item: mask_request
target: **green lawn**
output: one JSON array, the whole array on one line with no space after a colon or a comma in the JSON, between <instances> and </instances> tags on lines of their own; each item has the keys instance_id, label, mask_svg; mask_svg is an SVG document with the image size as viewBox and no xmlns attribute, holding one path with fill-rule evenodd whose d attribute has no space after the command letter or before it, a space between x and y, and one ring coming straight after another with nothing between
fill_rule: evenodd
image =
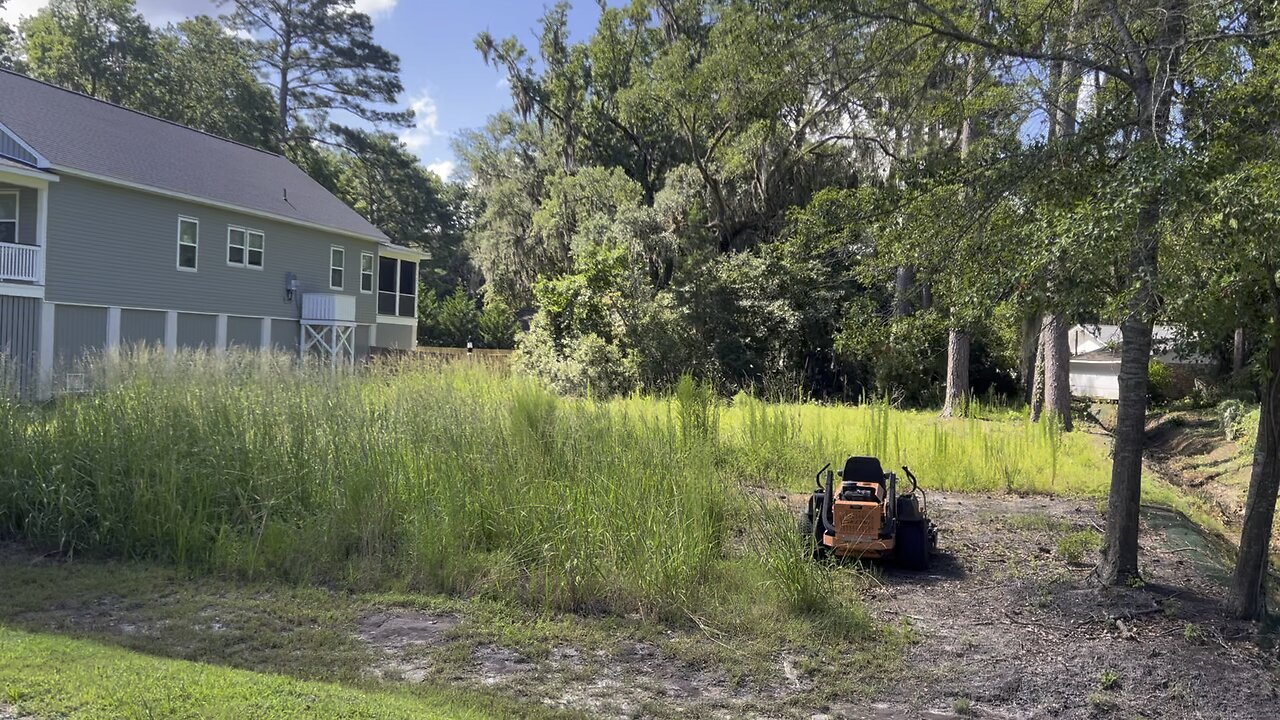
<instances>
[{"instance_id":1,"label":"green lawn","mask_svg":"<svg viewBox=\"0 0 1280 720\"><path fill-rule=\"evenodd\" d=\"M355 689L332 683L309 681L188 661L160 658L87 640L21 631L0 625L0 702L37 717L97 720L108 718L253 718L257 720L284 718L358 718L471 719L511 717L511 708L485 709L456 693L440 691L420 696L398 691Z\"/></svg>"}]
</instances>

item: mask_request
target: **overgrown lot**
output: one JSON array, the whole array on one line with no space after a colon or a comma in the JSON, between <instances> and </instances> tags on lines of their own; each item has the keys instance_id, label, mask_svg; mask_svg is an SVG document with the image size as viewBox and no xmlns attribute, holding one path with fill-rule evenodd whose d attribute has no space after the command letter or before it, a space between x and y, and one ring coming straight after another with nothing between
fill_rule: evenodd
<instances>
[{"instance_id":1,"label":"overgrown lot","mask_svg":"<svg viewBox=\"0 0 1280 720\"><path fill-rule=\"evenodd\" d=\"M166 560L189 568L295 581L505 597L556 609L681 617L721 603L737 586L720 581L728 566L760 581L747 592L773 609L805 614L835 612L846 626L872 632L845 602L832 605L831 575L807 562L791 516L751 488L802 488L821 464L851 453L878 454L890 465L910 462L928 485L946 488L1089 493L1104 481L1099 448L1088 438L1033 425L975 420L949 423L875 406L770 405L742 395L727 404L693 382L683 382L674 397L597 401L559 398L531 381L488 368L447 365L385 366L349 373L297 369L282 359L255 355L187 355L172 363L142 352L100 370L95 393L66 397L47 407L0 405L0 530L7 536L72 555L85 552Z\"/></svg>"},{"instance_id":2,"label":"overgrown lot","mask_svg":"<svg viewBox=\"0 0 1280 720\"><path fill-rule=\"evenodd\" d=\"M568 684L600 663L559 658L557 646L596 654L674 685L663 692L728 693L703 699L720 707L778 707L884 693L919 631L866 601L883 582L853 566L814 564L786 500L800 500L820 465L853 453L878 455L888 468L908 463L929 489L1090 497L1105 493L1108 465L1103 437L1029 424L1002 408L981 408L973 419L941 421L932 415L872 405L858 407L766 402L744 395L727 400L687 380L669 397L559 398L535 382L484 365L385 364L337 374L262 355L185 355L172 362L141 352L98 369L94 392L42 406L0 405L0 534L49 557L153 561L185 577L271 584L270 597L318 587L345 615L303 621L341 652L299 664L295 646L247 640L219 650L227 635L202 627L210 608L233 614L258 594L234 591L235 603L207 598L171 617L163 602L151 611L145 572L137 588L69 594L55 587L53 566L37 573L60 600L26 593L6 618L24 630L82 633L148 652L355 686L420 679L475 688L475 675L520 678L531 659L550 663L550 685ZM440 619L450 640L426 655L381 664L349 649L356 635L412 648L425 641L400 626ZM34 669L60 653L87 652L146 671L146 660L5 631L15 662ZM114 617L162 616L135 634L73 620L103 602ZM398 615L381 599L367 617L343 593L379 593L394 606L432 608L426 616ZM533 693L545 702L590 711L595 701L546 686ZM1195 515L1198 506L1153 480L1148 493ZM338 687L316 691L335 702L385 702L380 695L352 700ZM1058 552L1072 562L1092 550L1066 540ZM780 671L810 691L776 690ZM251 687L253 677L217 676L231 688ZM10 568L9 580L32 588L29 573ZM635 658L617 656L619 642L645 650ZM155 667L181 677L204 672L187 667ZM284 698L308 689L275 684ZM13 684L28 687L37 674L18 675Z\"/></svg>"}]
</instances>

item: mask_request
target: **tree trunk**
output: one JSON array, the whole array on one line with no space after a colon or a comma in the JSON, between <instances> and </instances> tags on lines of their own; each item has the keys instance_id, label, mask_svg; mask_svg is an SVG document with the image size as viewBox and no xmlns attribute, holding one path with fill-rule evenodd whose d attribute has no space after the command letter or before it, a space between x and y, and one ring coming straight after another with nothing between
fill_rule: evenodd
<instances>
[{"instance_id":1,"label":"tree trunk","mask_svg":"<svg viewBox=\"0 0 1280 720\"><path fill-rule=\"evenodd\" d=\"M1056 418L1060 428L1066 431L1072 431L1070 379L1069 374L1070 355L1067 340L1067 326L1061 315L1051 314L1046 316L1042 330L1044 354L1044 382L1045 406L1051 415Z\"/></svg>"},{"instance_id":2,"label":"tree trunk","mask_svg":"<svg viewBox=\"0 0 1280 720\"><path fill-rule=\"evenodd\" d=\"M1234 333L1233 342L1233 348L1232 369L1234 373L1239 373L1244 369L1246 353L1246 338L1244 328L1237 328Z\"/></svg>"},{"instance_id":3,"label":"tree trunk","mask_svg":"<svg viewBox=\"0 0 1280 720\"><path fill-rule=\"evenodd\" d=\"M1035 356L1030 399L1030 418L1032 422L1039 422L1044 407L1045 363L1043 321L1037 334L1037 341L1035 349Z\"/></svg>"},{"instance_id":4,"label":"tree trunk","mask_svg":"<svg viewBox=\"0 0 1280 720\"><path fill-rule=\"evenodd\" d=\"M901 266L896 271L894 287L894 317L904 317L910 315L912 311L911 302L911 295L915 282L913 268L906 266Z\"/></svg>"},{"instance_id":5,"label":"tree trunk","mask_svg":"<svg viewBox=\"0 0 1280 720\"><path fill-rule=\"evenodd\" d=\"M1022 393L1024 402L1030 404L1032 401L1038 352L1040 344L1040 332L1042 321L1039 313L1031 313L1024 317L1022 325L1021 336L1019 366L1019 379L1022 385Z\"/></svg>"},{"instance_id":6,"label":"tree trunk","mask_svg":"<svg viewBox=\"0 0 1280 720\"><path fill-rule=\"evenodd\" d=\"M969 336L961 330L952 328L949 332L948 341L948 350L947 379L942 417L956 417L963 416L967 413L970 396L969 380L970 340Z\"/></svg>"},{"instance_id":7,"label":"tree trunk","mask_svg":"<svg viewBox=\"0 0 1280 720\"><path fill-rule=\"evenodd\" d=\"M1233 615L1243 619L1263 619L1266 613L1265 580L1269 564L1271 538L1278 491L1280 487L1280 423L1280 348L1280 343L1273 339L1268 358L1268 370L1262 401L1259 426L1241 536L1240 549L1232 580L1229 604Z\"/></svg>"},{"instance_id":8,"label":"tree trunk","mask_svg":"<svg viewBox=\"0 0 1280 720\"><path fill-rule=\"evenodd\" d=\"M1114 434L1113 464L1102 558L1097 572L1103 583L1110 585L1125 584L1139 577L1137 561L1140 499L1149 367L1156 299L1151 280L1157 272L1157 222L1159 218L1158 198L1140 210L1138 226L1140 232L1130 257L1130 276L1139 278L1128 308L1128 315L1121 324L1122 339L1117 416Z\"/></svg>"}]
</instances>

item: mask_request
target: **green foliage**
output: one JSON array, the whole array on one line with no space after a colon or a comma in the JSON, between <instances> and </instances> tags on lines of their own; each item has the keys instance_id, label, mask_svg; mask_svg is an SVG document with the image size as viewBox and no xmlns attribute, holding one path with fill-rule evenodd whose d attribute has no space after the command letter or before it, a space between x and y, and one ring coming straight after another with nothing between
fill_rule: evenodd
<instances>
[{"instance_id":1,"label":"green foliage","mask_svg":"<svg viewBox=\"0 0 1280 720\"><path fill-rule=\"evenodd\" d=\"M508 349L513 347L519 325L514 315L502 300L491 295L486 297L483 310L478 309L476 301L461 286L442 298L424 283L419 290L418 319L418 340L421 345L447 347L465 347L469 341L474 347Z\"/></svg>"},{"instance_id":2,"label":"green foliage","mask_svg":"<svg viewBox=\"0 0 1280 720\"><path fill-rule=\"evenodd\" d=\"M16 69L17 59L15 56L15 39L13 30L3 18L0 18L0 69L6 69L11 70ZM0 9L3 9L5 3L0 0Z\"/></svg>"},{"instance_id":3,"label":"green foliage","mask_svg":"<svg viewBox=\"0 0 1280 720\"><path fill-rule=\"evenodd\" d=\"M156 41L153 32L131 0L52 0L48 6L22 21L20 27L27 72L36 78L115 103L142 109L150 108L158 99L159 90L150 78L156 68Z\"/></svg>"},{"instance_id":4,"label":"green foliage","mask_svg":"<svg viewBox=\"0 0 1280 720\"><path fill-rule=\"evenodd\" d=\"M1118 674L1113 670L1107 669L1099 673L1097 686L1099 690L1108 691L1114 690L1118 688L1120 679Z\"/></svg>"},{"instance_id":5,"label":"green foliage","mask_svg":"<svg viewBox=\"0 0 1280 720\"><path fill-rule=\"evenodd\" d=\"M485 299L484 306L477 323L477 333L482 347L508 349L514 347L515 338L520 329L519 324L511 310L502 299L489 294Z\"/></svg>"},{"instance_id":6,"label":"green foliage","mask_svg":"<svg viewBox=\"0 0 1280 720\"><path fill-rule=\"evenodd\" d=\"M1154 359L1149 362L1148 375L1148 391L1152 401L1158 404L1163 404L1171 399L1175 383L1171 369L1164 363Z\"/></svg>"},{"instance_id":7,"label":"green foliage","mask_svg":"<svg viewBox=\"0 0 1280 720\"><path fill-rule=\"evenodd\" d=\"M1056 549L1057 555L1069 564L1078 565L1084 563L1088 555L1098 549L1100 542L1100 537L1097 531L1086 529L1064 535L1058 541Z\"/></svg>"},{"instance_id":8,"label":"green foliage","mask_svg":"<svg viewBox=\"0 0 1280 720\"><path fill-rule=\"evenodd\" d=\"M540 315L534 318L528 331L518 337L514 359L515 368L544 381L557 392L568 395L603 397L631 392L640 386L633 357L592 332L557 341L549 326L547 318Z\"/></svg>"},{"instance_id":9,"label":"green foliage","mask_svg":"<svg viewBox=\"0 0 1280 720\"><path fill-rule=\"evenodd\" d=\"M1252 455L1256 445L1261 413L1260 407L1251 407L1238 400L1228 400L1221 403L1217 409L1219 423L1224 439L1238 444L1240 456L1247 456Z\"/></svg>"},{"instance_id":10,"label":"green foliage","mask_svg":"<svg viewBox=\"0 0 1280 720\"><path fill-rule=\"evenodd\" d=\"M946 327L942 318L936 312L924 311L901 317L886 316L867 299L861 299L850 304L848 313L843 319L840 332L836 339L836 349L844 356L857 363L865 375L868 394L898 402L927 405L937 401L939 379L945 370Z\"/></svg>"},{"instance_id":11,"label":"green foliage","mask_svg":"<svg viewBox=\"0 0 1280 720\"><path fill-rule=\"evenodd\" d=\"M269 0L219 0L220 4L234 5L224 19L229 29L252 37L259 72L273 88L283 88L283 97L277 96L276 116L277 138L282 144L308 143L314 130L327 137L328 121L334 112L372 123L408 124L413 113L387 109L404 90L399 76L399 58L372 40L372 23L368 15L354 9L354 0L303 0L283 4Z\"/></svg>"},{"instance_id":12,"label":"green foliage","mask_svg":"<svg viewBox=\"0 0 1280 720\"><path fill-rule=\"evenodd\" d=\"M276 139L274 102L269 89L261 83L253 71L253 55L247 41L227 34L222 26L207 16L198 16L159 31L156 38L155 63L150 72L158 95L142 109L164 118L220 136L265 149L278 150L279 144Z\"/></svg>"}]
</instances>

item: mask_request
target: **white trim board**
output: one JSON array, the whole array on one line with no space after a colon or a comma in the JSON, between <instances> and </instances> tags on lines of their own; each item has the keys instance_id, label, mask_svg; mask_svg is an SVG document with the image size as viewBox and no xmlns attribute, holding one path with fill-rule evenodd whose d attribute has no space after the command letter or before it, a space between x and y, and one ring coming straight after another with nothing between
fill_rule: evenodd
<instances>
[{"instance_id":1,"label":"white trim board","mask_svg":"<svg viewBox=\"0 0 1280 720\"><path fill-rule=\"evenodd\" d=\"M377 317L377 323L381 324L410 326L415 326L419 323L416 317L387 316L379 314Z\"/></svg>"},{"instance_id":2,"label":"white trim board","mask_svg":"<svg viewBox=\"0 0 1280 720\"><path fill-rule=\"evenodd\" d=\"M217 311L197 310L185 310L170 308L147 307L71 301L49 300L48 304L95 308L108 308L117 307L124 310L167 313L171 312L182 314L213 316L224 314L233 318L278 320L288 322L301 322L299 317L264 316L253 314L229 313L221 313ZM354 324L360 326L370 326L375 323L358 321Z\"/></svg>"},{"instance_id":3,"label":"white trim board","mask_svg":"<svg viewBox=\"0 0 1280 720\"><path fill-rule=\"evenodd\" d=\"M37 170L3 164L0 168L0 180L16 185L41 190L46 189L49 183L59 182L59 178L55 175Z\"/></svg>"},{"instance_id":4,"label":"white trim board","mask_svg":"<svg viewBox=\"0 0 1280 720\"><path fill-rule=\"evenodd\" d=\"M23 297L43 299L45 295L45 287L42 285L36 285L13 283L0 281L0 296Z\"/></svg>"},{"instance_id":5,"label":"white trim board","mask_svg":"<svg viewBox=\"0 0 1280 720\"><path fill-rule=\"evenodd\" d=\"M393 257L399 259L420 262L432 258L429 254L415 249L402 246L380 244L378 250L381 257Z\"/></svg>"},{"instance_id":6,"label":"white trim board","mask_svg":"<svg viewBox=\"0 0 1280 720\"><path fill-rule=\"evenodd\" d=\"M202 205L222 209L275 221L375 243L381 247L385 247L386 238L331 227L258 209L255 209L143 184L119 179L66 167L60 166L52 166L54 170L67 175L102 183L131 189Z\"/></svg>"}]
</instances>

